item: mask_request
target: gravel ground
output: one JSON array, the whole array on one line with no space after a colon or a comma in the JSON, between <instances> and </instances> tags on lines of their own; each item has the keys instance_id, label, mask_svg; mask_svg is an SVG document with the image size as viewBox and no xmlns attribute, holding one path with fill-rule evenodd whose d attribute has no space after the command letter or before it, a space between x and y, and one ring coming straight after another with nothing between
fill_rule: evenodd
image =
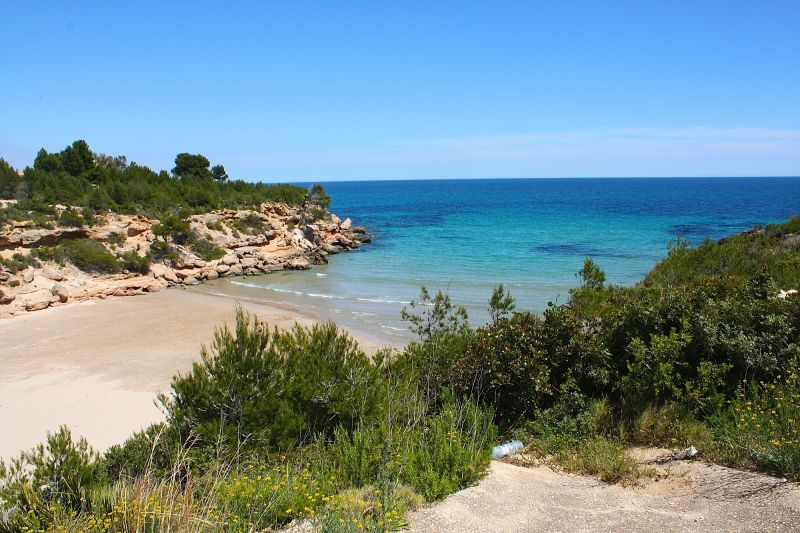
<instances>
[{"instance_id":1,"label":"gravel ground","mask_svg":"<svg viewBox=\"0 0 800 533\"><path fill-rule=\"evenodd\" d=\"M603 531L800 531L800 485L764 475L725 468L696 461L672 461L651 452L648 462L658 465L658 470L670 473L664 479L646 481L636 488L605 484L591 478L558 473L545 466L526 467L493 461L489 475L477 485L459 492L432 506L418 510L410 515L411 531L416 533L452 531L463 532Z\"/></svg>"}]
</instances>

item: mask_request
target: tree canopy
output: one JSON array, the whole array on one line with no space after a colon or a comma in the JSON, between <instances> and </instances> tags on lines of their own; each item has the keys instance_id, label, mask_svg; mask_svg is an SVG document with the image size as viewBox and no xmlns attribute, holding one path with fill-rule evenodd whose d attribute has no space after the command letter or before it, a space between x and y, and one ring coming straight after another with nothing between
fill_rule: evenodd
<instances>
[{"instance_id":1,"label":"tree canopy","mask_svg":"<svg viewBox=\"0 0 800 533\"><path fill-rule=\"evenodd\" d=\"M254 183L230 179L224 167L220 163L211 167L210 161L202 154L178 153L171 174L164 170L157 172L147 167L128 160L125 156L111 156L93 152L86 141L78 140L60 151L51 153L42 147L31 166L25 168L21 176L5 161L0 158L0 199L17 199L20 208L30 211L46 211L50 205L58 204L86 208L161 217L182 211L201 212L224 208L245 208L272 201L299 206L309 200L309 191L295 185ZM314 192L321 201L328 197L319 186Z\"/></svg>"}]
</instances>

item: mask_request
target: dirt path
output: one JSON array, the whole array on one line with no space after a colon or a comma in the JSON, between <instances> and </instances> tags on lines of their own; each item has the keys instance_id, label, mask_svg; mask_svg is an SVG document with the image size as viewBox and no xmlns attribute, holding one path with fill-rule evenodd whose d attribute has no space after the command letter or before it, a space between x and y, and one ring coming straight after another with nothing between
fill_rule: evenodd
<instances>
[{"instance_id":1,"label":"dirt path","mask_svg":"<svg viewBox=\"0 0 800 533\"><path fill-rule=\"evenodd\" d=\"M524 467L494 461L488 476L480 484L457 493L437 504L417 511L410 516L411 531L418 533L451 531L468 532L601 531L800 531L800 486L771 477L697 462L673 461L668 467L672 473L665 479L647 482L642 487L630 488L605 484L587 477L559 474L544 466Z\"/></svg>"}]
</instances>

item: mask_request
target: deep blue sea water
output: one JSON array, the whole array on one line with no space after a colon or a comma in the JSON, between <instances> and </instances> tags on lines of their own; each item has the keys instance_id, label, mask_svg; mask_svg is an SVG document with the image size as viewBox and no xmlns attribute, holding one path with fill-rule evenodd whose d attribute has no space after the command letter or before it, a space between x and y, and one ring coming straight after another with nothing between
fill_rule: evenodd
<instances>
[{"instance_id":1,"label":"deep blue sea water","mask_svg":"<svg viewBox=\"0 0 800 533\"><path fill-rule=\"evenodd\" d=\"M681 238L697 243L708 237L715 239L763 224L784 220L800 212L800 178L743 178L468 180L337 182L324 184L333 201L330 209L342 218L350 217L356 225L367 226L375 241L359 252L330 257L330 264L303 272L281 272L263 276L219 280L208 288L234 296L271 302L351 327L383 340L400 339L409 336L399 316L403 306L418 295L420 286L448 291L455 301L467 306L474 324L486 320L486 303L493 287L502 282L517 300L518 309L542 310L549 301L565 302L585 257L593 257L614 284L633 285L666 254L668 241Z\"/></svg>"}]
</instances>

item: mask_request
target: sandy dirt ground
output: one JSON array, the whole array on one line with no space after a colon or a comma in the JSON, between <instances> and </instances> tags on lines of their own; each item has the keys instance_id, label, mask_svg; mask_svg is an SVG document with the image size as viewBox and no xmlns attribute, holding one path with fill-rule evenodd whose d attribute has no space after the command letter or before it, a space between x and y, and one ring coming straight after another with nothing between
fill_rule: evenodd
<instances>
[{"instance_id":1,"label":"sandy dirt ground","mask_svg":"<svg viewBox=\"0 0 800 533\"><path fill-rule=\"evenodd\" d=\"M658 481L647 481L636 487L609 485L587 477L557 473L545 466L526 467L494 461L488 476L477 485L452 495L441 502L414 512L410 517L412 533L428 533L448 531L471 532L620 531L660 532L735 531L800 531L800 486L773 477L710 465L697 461L672 461L666 467L671 474Z\"/></svg>"},{"instance_id":2,"label":"sandy dirt ground","mask_svg":"<svg viewBox=\"0 0 800 533\"><path fill-rule=\"evenodd\" d=\"M214 328L233 321L235 301L229 298L211 295L200 290L176 288L140 296L112 298L102 301L71 304L0 321L0 429L0 458L7 459L43 440L47 433L66 423L76 434L85 436L95 449L102 450L123 440L133 432L164 418L154 401L156 393L168 390L173 375L188 370L199 355L200 346L212 341ZM296 322L308 325L312 320L295 312L253 302L239 301L241 305L269 323L288 328ZM368 352L377 350L379 344L373 339L352 333Z\"/></svg>"}]
</instances>

